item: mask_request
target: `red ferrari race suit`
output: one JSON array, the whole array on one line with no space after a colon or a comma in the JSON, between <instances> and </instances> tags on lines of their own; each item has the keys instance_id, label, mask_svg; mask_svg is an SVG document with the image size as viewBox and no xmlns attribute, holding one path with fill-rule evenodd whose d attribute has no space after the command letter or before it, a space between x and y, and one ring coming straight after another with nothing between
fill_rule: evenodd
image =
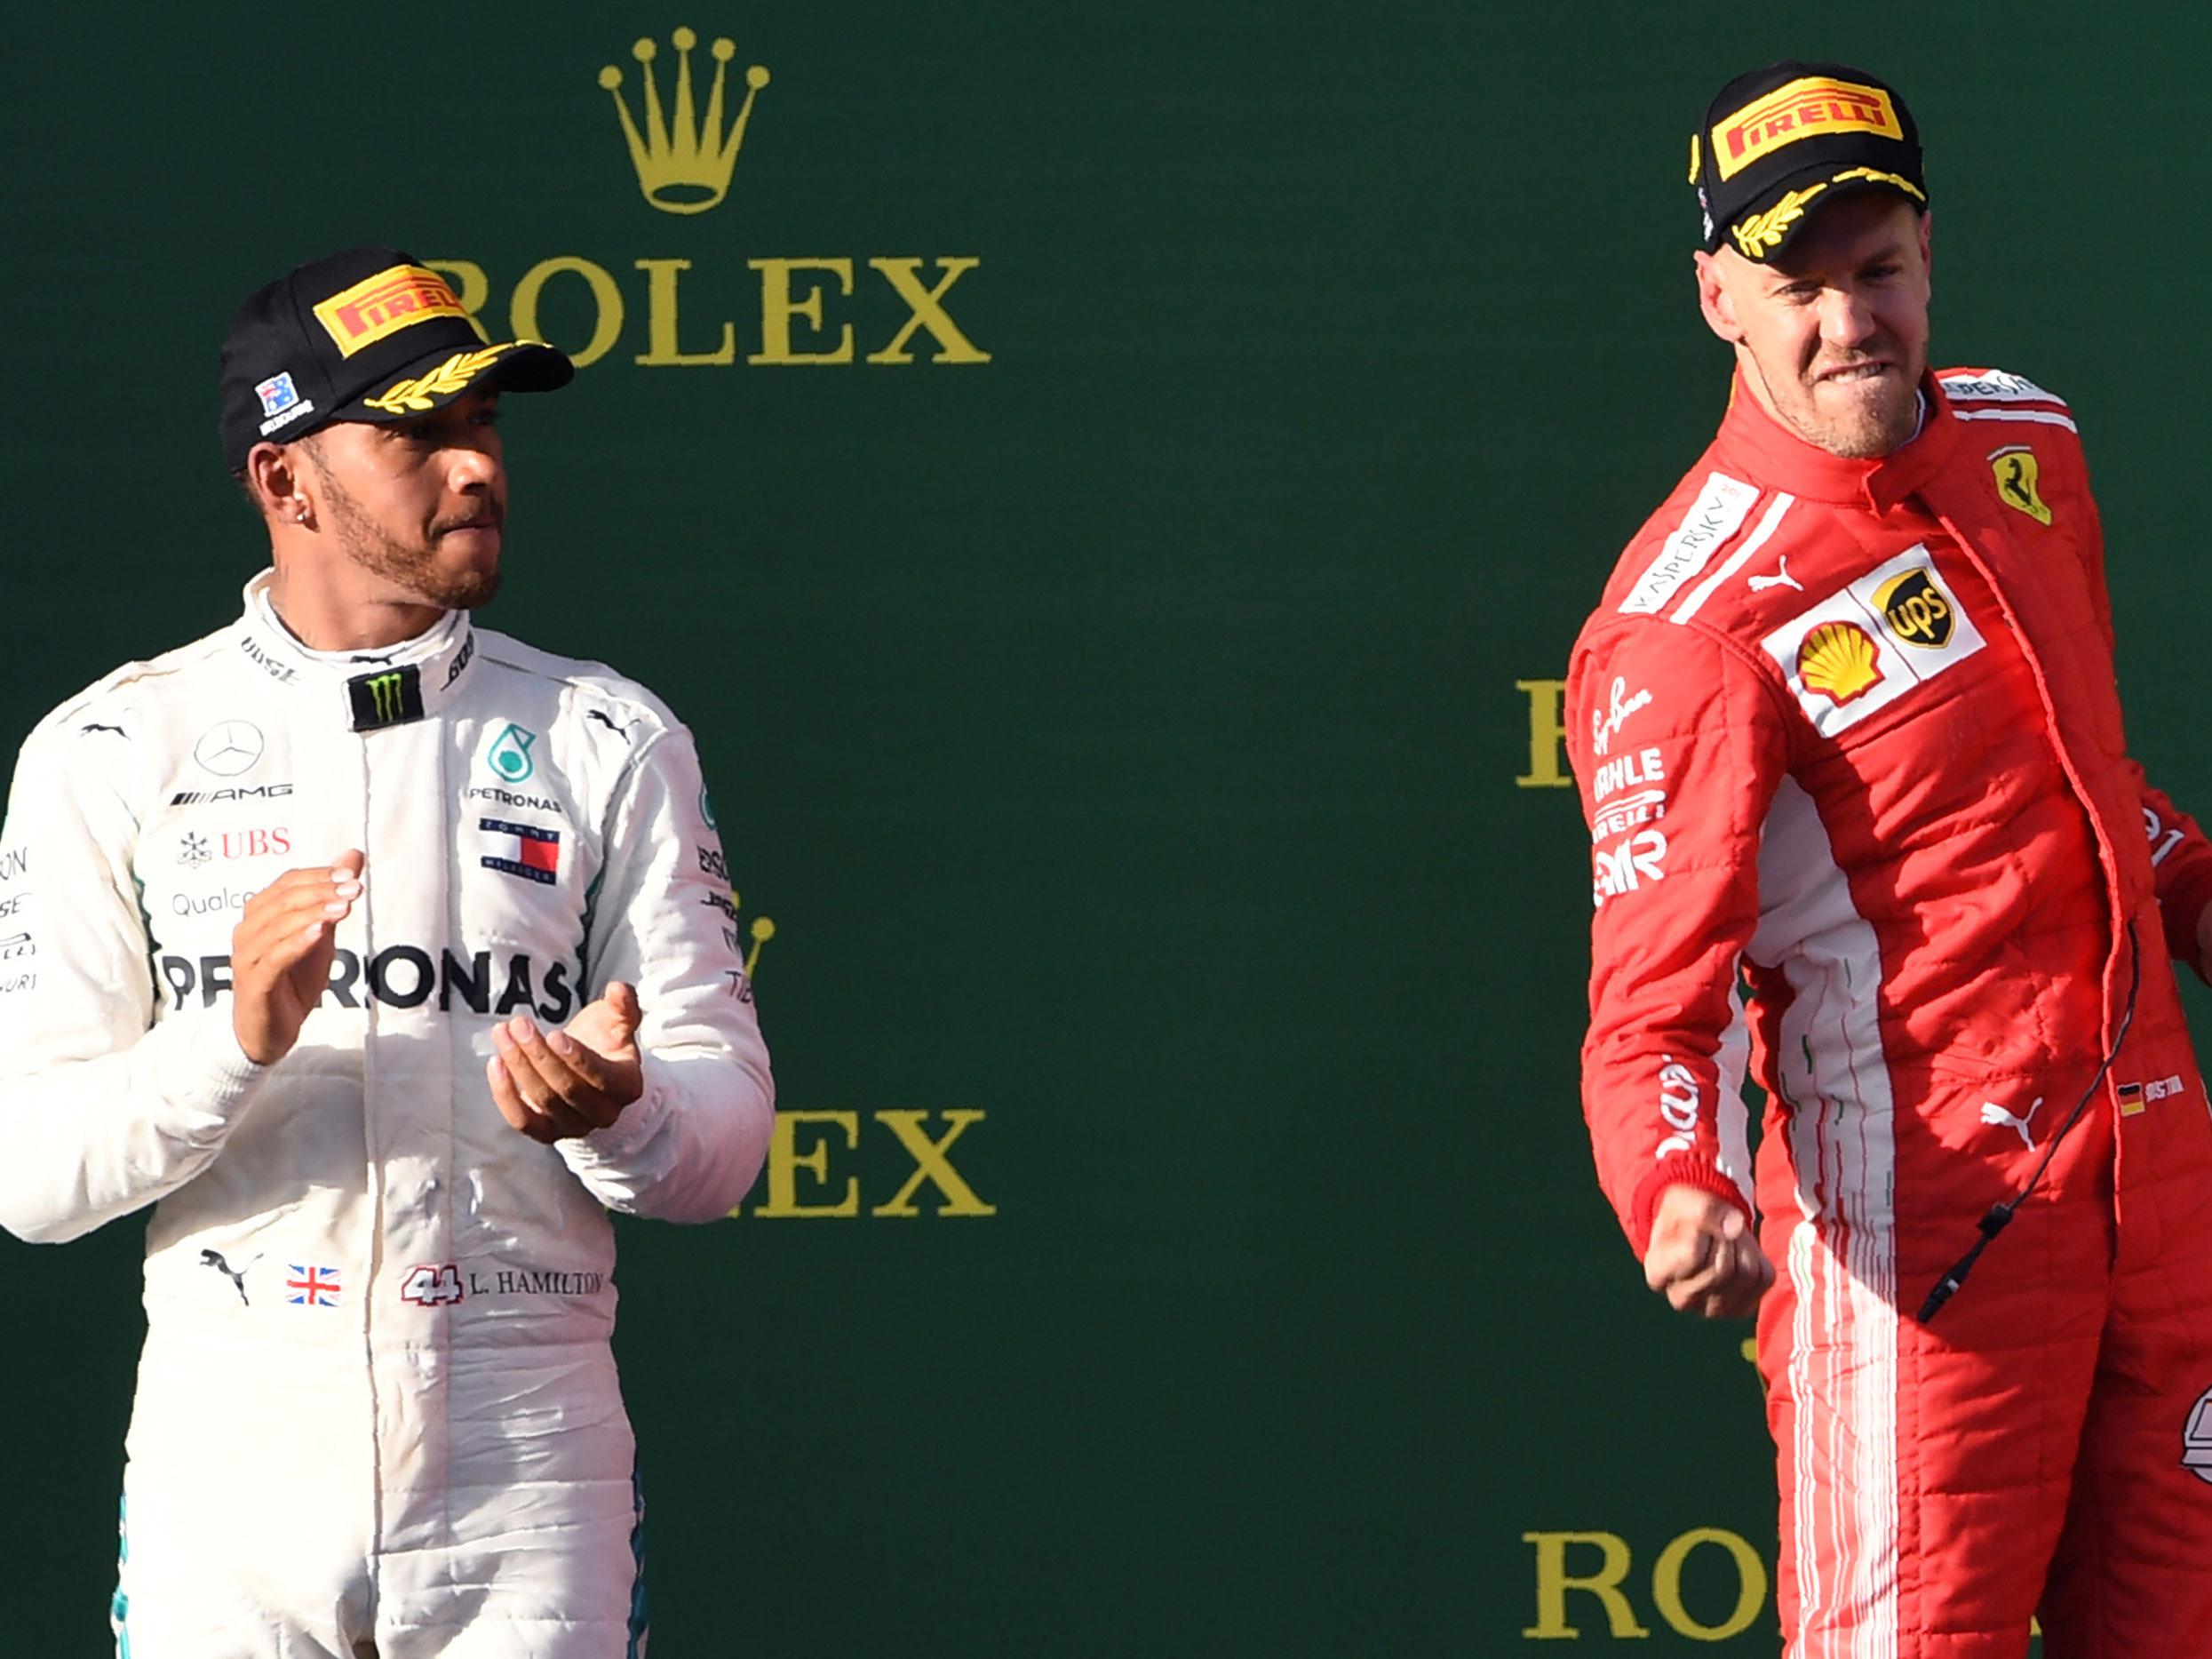
<instances>
[{"instance_id":1,"label":"red ferrari race suit","mask_svg":"<svg viewBox=\"0 0 2212 1659\"><path fill-rule=\"evenodd\" d=\"M2212 1637L2212 1128L2168 955L2199 968L2195 922L2212 892L2212 849L2125 753L2098 521L2073 420L2057 397L2001 371L1930 375L1917 436L1881 459L1840 459L1783 430L1740 385L1715 441L1628 547L1573 652L1568 738L1593 842L1595 921L1583 1094L1601 1182L1640 1255L1662 1189L1685 1183L1753 1211L1744 1075L1767 1092L1755 1178L1761 1239L1778 1273L1757 1326L1780 1485L1779 1611L1791 1653L1810 1657L2023 1655L2039 1607L2051 1659L2159 1653ZM1923 1301L2049 1154L2049 1168L1941 1315L1922 1323Z\"/></svg>"}]
</instances>

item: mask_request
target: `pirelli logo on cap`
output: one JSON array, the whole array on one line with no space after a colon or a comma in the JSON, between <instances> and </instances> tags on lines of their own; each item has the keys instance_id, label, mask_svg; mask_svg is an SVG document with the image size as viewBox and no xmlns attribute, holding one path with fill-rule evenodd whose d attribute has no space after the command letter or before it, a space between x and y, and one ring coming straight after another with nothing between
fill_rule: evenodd
<instances>
[{"instance_id":1,"label":"pirelli logo on cap","mask_svg":"<svg viewBox=\"0 0 2212 1659\"><path fill-rule=\"evenodd\" d=\"M345 356L350 356L409 326L438 316L466 317L466 313L444 279L422 266L396 264L314 306L314 313Z\"/></svg>"},{"instance_id":2,"label":"pirelli logo on cap","mask_svg":"<svg viewBox=\"0 0 2212 1659\"><path fill-rule=\"evenodd\" d=\"M1764 95L1715 125L1712 137L1713 160L1722 180L1728 179L1766 154L1797 140L1833 132L1867 132L1903 142L1905 134L1890 95L1882 89L1823 76L1800 77Z\"/></svg>"}]
</instances>

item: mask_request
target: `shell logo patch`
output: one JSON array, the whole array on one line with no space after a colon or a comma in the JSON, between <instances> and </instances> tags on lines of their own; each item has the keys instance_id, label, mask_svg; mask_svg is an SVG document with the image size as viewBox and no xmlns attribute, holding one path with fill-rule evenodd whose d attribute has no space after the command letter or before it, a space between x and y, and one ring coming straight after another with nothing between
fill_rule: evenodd
<instances>
[{"instance_id":1,"label":"shell logo patch","mask_svg":"<svg viewBox=\"0 0 2212 1659\"><path fill-rule=\"evenodd\" d=\"M1802 713L1821 737L1832 739L1903 698L1927 697L1929 684L1980 651L1985 642L1968 608L1945 581L1927 546L1920 543L1887 558L1841 590L1810 604L1761 638L1761 648L1780 671Z\"/></svg>"},{"instance_id":2,"label":"shell logo patch","mask_svg":"<svg viewBox=\"0 0 2212 1659\"><path fill-rule=\"evenodd\" d=\"M1839 707L1863 695L1881 681L1879 646L1864 629L1847 620L1823 624L1808 632L1800 646L1796 664L1799 681L1808 690L1822 694Z\"/></svg>"},{"instance_id":3,"label":"shell logo patch","mask_svg":"<svg viewBox=\"0 0 2212 1659\"><path fill-rule=\"evenodd\" d=\"M1995 450L1989 458L2000 498L2009 506L2048 527L2053 523L2053 512L2039 494L2040 465L2033 451L2023 444Z\"/></svg>"}]
</instances>

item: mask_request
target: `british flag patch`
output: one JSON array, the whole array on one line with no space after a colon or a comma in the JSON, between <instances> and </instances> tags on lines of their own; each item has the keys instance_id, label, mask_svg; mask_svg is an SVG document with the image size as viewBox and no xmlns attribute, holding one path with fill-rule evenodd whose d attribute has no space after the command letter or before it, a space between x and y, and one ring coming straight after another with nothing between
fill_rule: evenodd
<instances>
[{"instance_id":1,"label":"british flag patch","mask_svg":"<svg viewBox=\"0 0 2212 1659\"><path fill-rule=\"evenodd\" d=\"M289 1304L296 1305L336 1307L342 1289L338 1279L339 1269L334 1267L316 1267L288 1264L289 1275L285 1287Z\"/></svg>"}]
</instances>

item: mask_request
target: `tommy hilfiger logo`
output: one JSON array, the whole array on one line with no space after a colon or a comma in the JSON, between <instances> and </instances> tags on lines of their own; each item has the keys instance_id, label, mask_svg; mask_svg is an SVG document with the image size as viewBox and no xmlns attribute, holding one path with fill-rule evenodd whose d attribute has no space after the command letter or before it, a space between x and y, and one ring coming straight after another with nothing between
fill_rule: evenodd
<instances>
[{"instance_id":1,"label":"tommy hilfiger logo","mask_svg":"<svg viewBox=\"0 0 2212 1659\"><path fill-rule=\"evenodd\" d=\"M480 857L480 865L540 884L553 885L558 876L560 833L553 828L497 818L481 818L477 826L495 849Z\"/></svg>"}]
</instances>

